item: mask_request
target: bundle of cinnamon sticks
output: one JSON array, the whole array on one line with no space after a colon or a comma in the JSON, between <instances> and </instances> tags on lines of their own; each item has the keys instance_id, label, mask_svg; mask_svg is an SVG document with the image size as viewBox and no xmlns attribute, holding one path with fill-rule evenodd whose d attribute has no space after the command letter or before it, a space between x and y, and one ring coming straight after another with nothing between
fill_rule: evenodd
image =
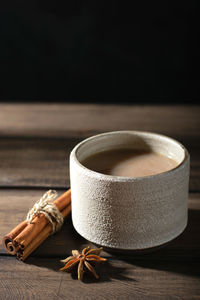
<instances>
[{"instance_id":1,"label":"bundle of cinnamon sticks","mask_svg":"<svg viewBox=\"0 0 200 300\"><path fill-rule=\"evenodd\" d=\"M34 217L29 225L26 220L21 223L13 229L10 233L3 237L3 244L8 253L12 255L16 255L18 259L24 261L52 232L52 225L42 213L38 216L34 216ZM53 202L62 214L64 219L70 214L71 210L71 190L69 190L63 194L59 197Z\"/></svg>"}]
</instances>

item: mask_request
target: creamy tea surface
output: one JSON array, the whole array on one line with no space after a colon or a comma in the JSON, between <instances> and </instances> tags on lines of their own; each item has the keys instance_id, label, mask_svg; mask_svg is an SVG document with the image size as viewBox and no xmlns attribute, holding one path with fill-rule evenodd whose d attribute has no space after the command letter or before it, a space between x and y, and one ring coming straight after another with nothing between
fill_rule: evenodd
<instances>
[{"instance_id":1,"label":"creamy tea surface","mask_svg":"<svg viewBox=\"0 0 200 300\"><path fill-rule=\"evenodd\" d=\"M97 172L109 175L117 176L134 177L139 177L152 175L161 173L175 168L178 164L177 162L169 157L163 155L152 151L146 151L130 149L115 149L97 153L85 159L82 163L87 168Z\"/></svg>"}]
</instances>

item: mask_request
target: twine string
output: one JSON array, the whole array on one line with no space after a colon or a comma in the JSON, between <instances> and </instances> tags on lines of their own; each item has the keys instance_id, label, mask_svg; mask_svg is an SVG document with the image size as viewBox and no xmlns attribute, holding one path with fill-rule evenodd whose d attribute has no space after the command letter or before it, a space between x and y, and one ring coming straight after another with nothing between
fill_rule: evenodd
<instances>
[{"instance_id":1,"label":"twine string","mask_svg":"<svg viewBox=\"0 0 200 300\"><path fill-rule=\"evenodd\" d=\"M56 232L61 228L64 221L63 215L62 214L57 207L53 202L53 201L58 195L56 191L54 190L49 190L39 199L29 211L26 218L27 223L30 224L32 220L35 216L39 216L42 213L52 225L52 235Z\"/></svg>"}]
</instances>

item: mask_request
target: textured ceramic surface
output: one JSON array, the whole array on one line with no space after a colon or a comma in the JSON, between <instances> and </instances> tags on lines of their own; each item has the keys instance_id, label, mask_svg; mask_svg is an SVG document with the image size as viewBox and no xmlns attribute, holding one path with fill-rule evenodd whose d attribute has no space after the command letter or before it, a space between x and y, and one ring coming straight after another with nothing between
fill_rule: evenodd
<instances>
[{"instance_id":1,"label":"textured ceramic surface","mask_svg":"<svg viewBox=\"0 0 200 300\"><path fill-rule=\"evenodd\" d=\"M73 224L78 233L88 240L102 246L119 249L136 250L154 247L161 245L171 240L176 237L183 231L187 224L187 207L189 175L189 155L186 149L178 142L170 138L160 135L146 132L132 131L116 131L97 135L87 139L78 144L72 151L70 157L70 177L72 197L72 216ZM103 150L122 148L151 149L165 155L169 155L179 163L175 169L159 174L139 178L104 175L90 170L84 167L80 162L90 155Z\"/></svg>"}]
</instances>

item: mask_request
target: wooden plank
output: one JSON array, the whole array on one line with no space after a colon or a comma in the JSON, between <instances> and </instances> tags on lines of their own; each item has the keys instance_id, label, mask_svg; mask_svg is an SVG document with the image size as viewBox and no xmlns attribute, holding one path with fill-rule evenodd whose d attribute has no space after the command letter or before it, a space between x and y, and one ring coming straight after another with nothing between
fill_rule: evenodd
<instances>
[{"instance_id":1,"label":"wooden plank","mask_svg":"<svg viewBox=\"0 0 200 300\"><path fill-rule=\"evenodd\" d=\"M123 300L142 299L153 299L157 300L166 299L182 299L186 300L196 299L200 299L199 270L199 263L187 263L181 264L177 263L165 262L146 264L139 264L133 260L126 261L110 259L109 262L97 267L97 271L100 276L99 282L85 274L84 282L73 279L69 273L57 271L61 265L56 258L49 259L33 258L26 263L19 262L12 258L8 257L0 257L0 289L1 299L19 300L24 299L80 299L97 299L118 299Z\"/></svg>"},{"instance_id":2,"label":"wooden plank","mask_svg":"<svg viewBox=\"0 0 200 300\"><path fill-rule=\"evenodd\" d=\"M163 248L155 252L140 256L134 255L135 258L145 260L156 260L161 261L165 260L172 261L182 261L194 259L199 259L200 255L200 194L194 193L196 194L190 194L189 203L189 218L188 225L183 234ZM45 190L28 190L3 189L1 192L0 228L0 237L6 234L20 222L23 221L28 210L32 206L35 201L39 199ZM77 234L72 225L70 216L60 232L55 235L49 237L32 255L41 257L54 256L62 258L70 254L72 249L81 249L89 243ZM0 254L5 255L6 251L4 250L1 241L0 243ZM127 257L127 254L120 253L118 257ZM111 253L105 253L106 257L112 255Z\"/></svg>"},{"instance_id":3,"label":"wooden plank","mask_svg":"<svg viewBox=\"0 0 200 300\"><path fill-rule=\"evenodd\" d=\"M81 141L81 137L73 138L13 138L0 138L0 186L35 187L57 187L64 188L70 185L69 178L69 156L70 152L77 143ZM191 164L190 187L190 191L200 191L200 160L199 156L200 150L200 143L197 143L196 139L189 138L183 136L178 138L188 149L191 155Z\"/></svg>"},{"instance_id":4,"label":"wooden plank","mask_svg":"<svg viewBox=\"0 0 200 300\"><path fill-rule=\"evenodd\" d=\"M200 121L200 107L187 105L112 105L90 104L57 104L53 103L47 104L6 104L0 103L0 136L11 136L64 137L77 137L95 134L94 133L117 130L138 130L153 131L173 136L185 136L196 137L200 135L199 129Z\"/></svg>"},{"instance_id":5,"label":"wooden plank","mask_svg":"<svg viewBox=\"0 0 200 300\"><path fill-rule=\"evenodd\" d=\"M64 188L69 186L69 154L72 148L81 140L77 138L61 139L46 139L20 138L10 139L0 138L0 186L21 186L62 187Z\"/></svg>"},{"instance_id":6,"label":"wooden plank","mask_svg":"<svg viewBox=\"0 0 200 300\"><path fill-rule=\"evenodd\" d=\"M1 189L0 232L2 236L23 220L27 211L45 190L25 189L18 189L23 186L47 187L51 186L66 187L69 183L67 159L73 146L83 138L101 132L113 130L132 129L149 130L166 134L178 139L187 147L191 154L191 179L190 188L195 191L200 191L199 128L199 116L200 108L191 106L120 106L110 105L106 106L96 105L50 104L14 105L0 104L0 167L1 173L0 186L15 186L19 188L17 189ZM106 252L102 254L109 258L109 263L97 269L101 277L99 284L87 277L85 284L72 279L69 274L58 272L60 265L59 260L68 255L72 249L80 249L89 243L76 233L69 218L59 233L48 238L32 255L25 263L19 262L13 257L8 257L0 242L0 294L2 299L20 299L24 298L45 299L144 299L200 299L199 271L200 241L200 193L190 194L189 205L189 220L187 228L182 235L170 243L166 247L155 252L139 256L122 254L114 255Z\"/></svg>"}]
</instances>

